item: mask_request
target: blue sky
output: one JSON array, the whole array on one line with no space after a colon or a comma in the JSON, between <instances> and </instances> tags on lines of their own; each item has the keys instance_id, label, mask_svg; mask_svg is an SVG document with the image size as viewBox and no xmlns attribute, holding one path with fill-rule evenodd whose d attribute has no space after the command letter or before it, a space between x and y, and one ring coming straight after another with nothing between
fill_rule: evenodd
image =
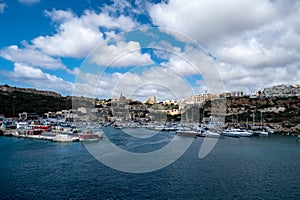
<instances>
[{"instance_id":1,"label":"blue sky","mask_svg":"<svg viewBox=\"0 0 300 200\"><path fill-rule=\"evenodd\" d=\"M159 1L138 0L134 1L114 1L78 0L70 1L48 0L0 0L0 24L1 28L0 51L0 84L7 84L20 87L33 87L39 89L56 91L64 95L78 95L108 98L122 93L128 96L143 100L150 96L156 95L161 100L172 98L182 98L207 91L214 92L242 90L250 94L264 87L280 84L299 84L300 76L299 68L300 54L300 1L239 0L228 0L220 2L216 0L190 1L179 0Z\"/></svg>"}]
</instances>

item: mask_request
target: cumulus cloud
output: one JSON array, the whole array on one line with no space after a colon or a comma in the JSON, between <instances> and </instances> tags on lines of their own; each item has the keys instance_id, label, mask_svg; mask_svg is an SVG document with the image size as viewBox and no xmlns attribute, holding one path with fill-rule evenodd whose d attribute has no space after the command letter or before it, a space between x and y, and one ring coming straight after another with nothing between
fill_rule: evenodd
<instances>
[{"instance_id":1,"label":"cumulus cloud","mask_svg":"<svg viewBox=\"0 0 300 200\"><path fill-rule=\"evenodd\" d=\"M231 46L225 46L220 48L216 53L219 59L224 62L229 63L233 65L240 65L252 67L257 67L284 66L292 63L300 59L300 55L298 51L291 49L287 49L281 46L265 47L263 43L259 43L254 37L252 39L242 43Z\"/></svg>"},{"instance_id":2,"label":"cumulus cloud","mask_svg":"<svg viewBox=\"0 0 300 200\"><path fill-rule=\"evenodd\" d=\"M77 96L91 96L111 98L112 97L119 97L121 93L126 96L143 101L151 96L156 95L159 100L170 99L181 99L186 98L195 93L193 86L181 75L169 68L163 67L152 67L154 68L147 69L141 72L136 68L125 73L118 73L120 72L98 74L90 72L86 72L80 71L78 75L73 94Z\"/></svg>"},{"instance_id":3,"label":"cumulus cloud","mask_svg":"<svg viewBox=\"0 0 300 200\"><path fill-rule=\"evenodd\" d=\"M59 24L56 34L49 36L40 36L32 40L33 45L39 49L49 54L54 56L58 56L80 58L84 57L95 47L99 44L105 42L104 35L106 33L98 31L101 26L109 30L118 29L125 31L131 29L138 25L130 18L122 15L116 18L112 17L107 14L103 13L97 13L94 11L86 10L83 15L78 17L70 11L53 10L51 11L45 11L45 14L51 18L53 22L58 22ZM107 31L108 35L112 35L112 32Z\"/></svg>"},{"instance_id":4,"label":"cumulus cloud","mask_svg":"<svg viewBox=\"0 0 300 200\"><path fill-rule=\"evenodd\" d=\"M21 48L21 50L18 46L14 45L12 45L0 50L0 56L6 59L16 63L22 63L26 65L27 65L49 69L65 69L66 67L61 61L60 59L56 59L38 50L31 46L26 46L25 48Z\"/></svg>"},{"instance_id":5,"label":"cumulus cloud","mask_svg":"<svg viewBox=\"0 0 300 200\"><path fill-rule=\"evenodd\" d=\"M68 11L62 10L58 10L54 9L51 11L46 10L45 9L44 14L47 16L54 22L62 22L72 20L72 19L76 17L75 16L73 12L69 10Z\"/></svg>"},{"instance_id":6,"label":"cumulus cloud","mask_svg":"<svg viewBox=\"0 0 300 200\"><path fill-rule=\"evenodd\" d=\"M261 88L265 87L269 87L273 85L284 84L300 84L300 76L299 69L300 71L299 63L282 67L276 67L254 68L250 70L246 67L242 66L234 66L222 63L221 63L219 67L220 74L222 75L225 87L227 91L243 91L247 93L247 94L251 94Z\"/></svg>"},{"instance_id":7,"label":"cumulus cloud","mask_svg":"<svg viewBox=\"0 0 300 200\"><path fill-rule=\"evenodd\" d=\"M166 99L170 99L171 97L175 99L181 99L186 98L191 95L195 93L193 87L188 83L184 77L173 70L163 67L153 67L153 68L145 70L140 74L136 73L133 71L128 72L119 77L119 81L115 83L112 92L115 97L122 93L128 96L133 96L138 99L143 100L147 99L147 97L155 95L161 100Z\"/></svg>"},{"instance_id":8,"label":"cumulus cloud","mask_svg":"<svg viewBox=\"0 0 300 200\"><path fill-rule=\"evenodd\" d=\"M223 3L217 0L192 1L176 0L170 0L170 1L152 5L149 10L153 23L162 27L170 28L190 36L201 42L207 42L218 38L228 34L234 34L249 29L253 29L256 27L271 21L275 18L276 9L271 1L267 0L248 0L244 1L234 0L229 0Z\"/></svg>"},{"instance_id":9,"label":"cumulus cloud","mask_svg":"<svg viewBox=\"0 0 300 200\"><path fill-rule=\"evenodd\" d=\"M109 66L114 67L137 66L152 64L151 56L147 53L142 54L140 48L141 48L139 43L137 42L131 41L127 42L119 41L115 44L104 44L100 46L98 46L90 56L89 58L90 62L96 63L99 65Z\"/></svg>"},{"instance_id":10,"label":"cumulus cloud","mask_svg":"<svg viewBox=\"0 0 300 200\"><path fill-rule=\"evenodd\" d=\"M5 73L4 75L12 80L17 83L28 84L39 89L53 90L65 93L70 93L72 92L73 84L69 82L63 80L63 79L56 76L48 73L44 73L41 69L32 67L25 65L17 63L15 63L14 66L14 70L11 72Z\"/></svg>"},{"instance_id":11,"label":"cumulus cloud","mask_svg":"<svg viewBox=\"0 0 300 200\"><path fill-rule=\"evenodd\" d=\"M201 73L208 77L213 77L213 73L220 73L227 90L243 90L249 93L252 93L262 87L281 83L288 84L299 83L300 43L300 3L293 1L278 1L258 0L252 1L248 0L244 1L231 0L221 3L217 0L203 1L191 1L185 2L181 0L169 0L171 1L154 4L149 8L150 15L154 24L165 28L169 28L192 37L204 45L207 49L214 57L218 70L212 73L207 70ZM192 74L191 68L185 66L172 58L168 63L174 65L178 70L183 69ZM188 53L186 58L190 60L197 60L197 53ZM174 35L183 42L184 38Z\"/></svg>"}]
</instances>

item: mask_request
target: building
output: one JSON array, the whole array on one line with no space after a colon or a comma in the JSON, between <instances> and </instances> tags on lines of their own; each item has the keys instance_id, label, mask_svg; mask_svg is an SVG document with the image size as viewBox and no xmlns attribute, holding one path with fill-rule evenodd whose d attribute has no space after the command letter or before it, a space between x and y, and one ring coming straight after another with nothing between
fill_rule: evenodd
<instances>
[{"instance_id":1,"label":"building","mask_svg":"<svg viewBox=\"0 0 300 200\"><path fill-rule=\"evenodd\" d=\"M218 94L205 93L201 94L198 94L190 97L184 100L183 103L190 104L197 104L202 103L206 101L210 100L214 98L218 98L221 96Z\"/></svg>"},{"instance_id":2,"label":"building","mask_svg":"<svg viewBox=\"0 0 300 200\"><path fill-rule=\"evenodd\" d=\"M149 97L145 103L150 104L156 104L157 103L156 96L153 96L153 99L152 99Z\"/></svg>"},{"instance_id":3,"label":"building","mask_svg":"<svg viewBox=\"0 0 300 200\"><path fill-rule=\"evenodd\" d=\"M256 92L255 95L257 97L265 98L270 97L285 97L300 96L300 85L286 85L282 84L280 85L276 85L269 88L263 88L259 91Z\"/></svg>"}]
</instances>

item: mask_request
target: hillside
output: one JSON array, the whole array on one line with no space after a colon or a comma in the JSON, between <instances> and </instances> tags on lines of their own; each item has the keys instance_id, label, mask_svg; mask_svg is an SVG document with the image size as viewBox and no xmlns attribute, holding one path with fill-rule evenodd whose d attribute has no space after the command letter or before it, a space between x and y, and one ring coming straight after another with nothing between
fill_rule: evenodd
<instances>
[{"instance_id":1,"label":"hillside","mask_svg":"<svg viewBox=\"0 0 300 200\"><path fill-rule=\"evenodd\" d=\"M300 97L289 97L255 98L251 98L248 96L243 97L230 97L226 98L226 107L225 122L232 125L237 124L246 124L253 125L253 119L256 126L264 125L268 125L276 128L275 131L281 133L300 133ZM211 101L204 103L205 117L208 117L214 108L219 106L218 103L212 105ZM216 100L217 102L221 100Z\"/></svg>"},{"instance_id":2,"label":"hillside","mask_svg":"<svg viewBox=\"0 0 300 200\"><path fill-rule=\"evenodd\" d=\"M70 98L64 97L58 94L53 92L33 90L32 89L33 93L29 92L29 90L25 89L24 90L20 89L14 89L14 87L11 91L9 86L9 90L4 91L0 89L0 113L5 115L5 117L18 117L18 113L25 112L32 113L36 113L40 115L46 112L51 111L58 111L64 109L70 109L72 106L72 102Z\"/></svg>"}]
</instances>

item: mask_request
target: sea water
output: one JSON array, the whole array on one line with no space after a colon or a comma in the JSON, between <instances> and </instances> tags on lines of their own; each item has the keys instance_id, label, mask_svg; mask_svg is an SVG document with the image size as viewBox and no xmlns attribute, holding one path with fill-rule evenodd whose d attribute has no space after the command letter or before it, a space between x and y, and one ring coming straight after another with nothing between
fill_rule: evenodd
<instances>
[{"instance_id":1,"label":"sea water","mask_svg":"<svg viewBox=\"0 0 300 200\"><path fill-rule=\"evenodd\" d=\"M212 151L203 159L198 159L198 153L204 138L196 138L186 152L172 164L162 169L152 172L137 174L121 172L106 166L90 155L83 143L59 143L10 137L0 137L0 182L1 186L0 195L1 199L122 199L251 199L300 199L300 143L296 143L296 137L272 135L268 137L234 138L226 137L219 139ZM162 132L148 138L141 138L133 137L121 131L110 127L105 132L108 138L119 147L132 152L150 152L164 147L175 137L173 132ZM139 133L151 134L143 129L136 129L135 134Z\"/></svg>"}]
</instances>

